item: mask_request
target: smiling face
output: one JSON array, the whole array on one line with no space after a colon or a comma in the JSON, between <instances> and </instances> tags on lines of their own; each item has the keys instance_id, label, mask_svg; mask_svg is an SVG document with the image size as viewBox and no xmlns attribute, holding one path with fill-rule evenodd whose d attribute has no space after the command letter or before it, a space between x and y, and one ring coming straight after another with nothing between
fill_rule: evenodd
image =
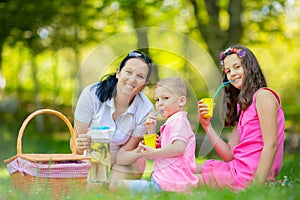
<instances>
[{"instance_id":1,"label":"smiling face","mask_svg":"<svg viewBox=\"0 0 300 200\"><path fill-rule=\"evenodd\" d=\"M132 58L128 60L127 60L124 66L121 70L119 68L116 74L117 80L118 78L117 89L117 95L124 95L130 98L129 101L145 86L148 72L148 67L146 63L141 59L137 58Z\"/></svg>"},{"instance_id":2,"label":"smiling face","mask_svg":"<svg viewBox=\"0 0 300 200\"><path fill-rule=\"evenodd\" d=\"M226 56L224 60L224 71L229 81L234 80L231 84L238 89L241 89L243 85L244 77L244 69L242 65L241 60L238 56L237 54L233 54Z\"/></svg>"}]
</instances>

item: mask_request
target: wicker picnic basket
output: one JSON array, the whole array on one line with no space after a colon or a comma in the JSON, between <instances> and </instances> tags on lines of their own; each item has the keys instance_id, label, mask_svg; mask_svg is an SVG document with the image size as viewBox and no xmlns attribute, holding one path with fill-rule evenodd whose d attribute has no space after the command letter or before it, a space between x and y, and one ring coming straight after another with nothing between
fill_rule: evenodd
<instances>
[{"instance_id":1,"label":"wicker picnic basket","mask_svg":"<svg viewBox=\"0 0 300 200\"><path fill-rule=\"evenodd\" d=\"M72 154L22 154L22 139L25 128L31 119L37 115L42 114L54 114L64 121L70 131L72 144L75 144L75 138L73 129L71 124L67 118L64 115L57 111L49 109L42 109L34 112L27 117L20 128L17 140L17 155L14 156L4 161L7 165L8 170L10 174L12 182L15 188L25 192L35 193L43 191L48 191L52 196L60 197L70 193L75 193L84 188L91 165L87 156L76 155L75 145L72 145Z\"/></svg>"}]
</instances>

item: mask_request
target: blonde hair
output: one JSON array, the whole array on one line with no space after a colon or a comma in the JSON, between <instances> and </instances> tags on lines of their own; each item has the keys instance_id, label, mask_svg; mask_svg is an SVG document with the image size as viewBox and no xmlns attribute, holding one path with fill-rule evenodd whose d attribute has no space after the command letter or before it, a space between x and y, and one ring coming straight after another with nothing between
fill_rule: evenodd
<instances>
[{"instance_id":1,"label":"blonde hair","mask_svg":"<svg viewBox=\"0 0 300 200\"><path fill-rule=\"evenodd\" d=\"M169 77L161 80L156 84L156 88L159 87L165 87L176 94L179 98L181 96L185 96L187 95L186 86L184 82L179 78L175 77Z\"/></svg>"}]
</instances>

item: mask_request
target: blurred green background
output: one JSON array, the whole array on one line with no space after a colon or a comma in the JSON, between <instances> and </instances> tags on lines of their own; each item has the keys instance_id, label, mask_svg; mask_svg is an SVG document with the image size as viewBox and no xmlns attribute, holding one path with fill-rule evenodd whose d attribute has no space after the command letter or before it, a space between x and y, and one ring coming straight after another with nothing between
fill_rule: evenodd
<instances>
[{"instance_id":1,"label":"blurred green background","mask_svg":"<svg viewBox=\"0 0 300 200\"><path fill-rule=\"evenodd\" d=\"M204 96L210 95L206 81L192 64L182 56L164 49L151 48L152 42L165 43L170 43L188 55L198 55L191 49L186 49L185 43L169 36L158 35L151 35L146 27L158 27L162 29L166 29L185 36L194 41L206 51L214 63L217 71L219 71L218 62L219 52L234 44L241 44L249 47L256 55L266 76L269 86L280 94L286 118L286 153L299 153L299 137L300 126L298 120L300 105L300 61L299 57L300 47L299 39L300 33L300 0L268 0L258 1L224 0L207 1L199 0L146 0L142 1L128 0L118 0L52 1L46 0L42 2L33 0L0 0L0 155L1 167L5 167L3 160L15 154L17 136L22 123L29 114L41 108L50 108L62 112L73 124L73 116L74 104L82 87L95 80L89 76L83 76L82 65L100 43L106 47L114 40L119 46L119 50L102 48L94 60L94 69L102 68L102 73L94 73L98 80L103 73L114 71L117 67L117 63L124 55L126 45L130 44L133 48L142 49L152 57L154 62L159 64L154 70L150 81L154 82L170 74L180 74L188 81L193 103L198 99ZM35 118L28 124L23 139L23 151L33 153L69 152L69 133L63 122L55 116L42 115ZM203 137L203 133L198 126L196 112L196 104L189 104L187 108L199 138ZM125 41L120 42L119 36L127 32L131 32L136 34ZM114 55L112 60L103 63L109 63L103 66L101 61L110 55ZM151 99L151 90L146 88L145 92ZM222 81L216 78L217 83ZM110 38L108 44L104 43Z\"/></svg>"}]
</instances>

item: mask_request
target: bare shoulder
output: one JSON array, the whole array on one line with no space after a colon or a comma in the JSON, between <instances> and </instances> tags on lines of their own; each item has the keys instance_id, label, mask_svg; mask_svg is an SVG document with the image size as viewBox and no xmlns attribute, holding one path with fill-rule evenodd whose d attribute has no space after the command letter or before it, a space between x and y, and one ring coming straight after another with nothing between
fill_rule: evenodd
<instances>
[{"instance_id":1,"label":"bare shoulder","mask_svg":"<svg viewBox=\"0 0 300 200\"><path fill-rule=\"evenodd\" d=\"M260 92L259 90L256 96L256 105L259 107L276 107L278 106L278 102L276 96L270 91L265 89L261 89Z\"/></svg>"}]
</instances>

